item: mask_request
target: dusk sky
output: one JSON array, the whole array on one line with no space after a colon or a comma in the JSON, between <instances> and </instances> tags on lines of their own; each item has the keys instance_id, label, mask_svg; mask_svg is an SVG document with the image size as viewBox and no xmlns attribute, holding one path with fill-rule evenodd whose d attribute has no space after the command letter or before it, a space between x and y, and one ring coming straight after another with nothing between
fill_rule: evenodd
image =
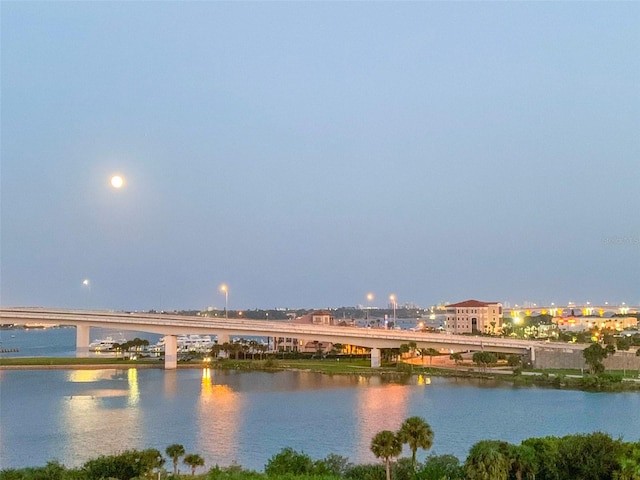
<instances>
[{"instance_id":1,"label":"dusk sky","mask_svg":"<svg viewBox=\"0 0 640 480\"><path fill-rule=\"evenodd\" d=\"M129 310L224 308L223 282L229 286L229 309L338 307L365 304L368 291L376 295L372 305L386 308L389 295L421 306L472 299L509 303L640 303L640 2L21 2L1 1L1 305ZM109 184L116 172L126 180L119 190Z\"/></svg>"}]
</instances>

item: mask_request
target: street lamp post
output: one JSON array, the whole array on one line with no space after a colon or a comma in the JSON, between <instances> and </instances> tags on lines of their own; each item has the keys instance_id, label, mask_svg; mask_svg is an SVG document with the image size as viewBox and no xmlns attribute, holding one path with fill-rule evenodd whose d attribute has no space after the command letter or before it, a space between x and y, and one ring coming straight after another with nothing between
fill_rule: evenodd
<instances>
[{"instance_id":1,"label":"street lamp post","mask_svg":"<svg viewBox=\"0 0 640 480\"><path fill-rule=\"evenodd\" d=\"M367 295L367 299L368 303L366 313L366 320L368 320L369 309L371 308L370 305L370 304L374 298L374 296L372 293L368 293Z\"/></svg>"},{"instance_id":2,"label":"street lamp post","mask_svg":"<svg viewBox=\"0 0 640 480\"><path fill-rule=\"evenodd\" d=\"M391 294L389 298L392 303L393 309L393 325L395 329L396 323L396 298L395 294Z\"/></svg>"},{"instance_id":3,"label":"street lamp post","mask_svg":"<svg viewBox=\"0 0 640 480\"><path fill-rule=\"evenodd\" d=\"M222 284L220 288L220 291L224 293L225 297L225 319L228 320L228 288L226 284Z\"/></svg>"},{"instance_id":4,"label":"street lamp post","mask_svg":"<svg viewBox=\"0 0 640 480\"><path fill-rule=\"evenodd\" d=\"M82 281L83 290L84 289L86 289L88 293L87 293L85 302L84 303L86 304L85 308L90 309L91 309L92 305L91 304L91 283L89 279L87 278Z\"/></svg>"}]
</instances>

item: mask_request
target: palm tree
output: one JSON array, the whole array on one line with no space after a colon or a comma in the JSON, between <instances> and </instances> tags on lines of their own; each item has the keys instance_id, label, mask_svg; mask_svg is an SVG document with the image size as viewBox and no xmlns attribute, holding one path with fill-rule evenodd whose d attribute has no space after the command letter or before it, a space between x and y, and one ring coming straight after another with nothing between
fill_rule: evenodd
<instances>
[{"instance_id":1,"label":"palm tree","mask_svg":"<svg viewBox=\"0 0 640 480\"><path fill-rule=\"evenodd\" d=\"M388 430L384 430L379 432L373 437L370 448L376 458L381 458L385 461L386 471L386 479L390 480L390 463L392 458L400 455L402 451L402 444L394 432Z\"/></svg>"},{"instance_id":2,"label":"palm tree","mask_svg":"<svg viewBox=\"0 0 640 480\"><path fill-rule=\"evenodd\" d=\"M432 360L433 356L438 356L439 354L438 350L437 350L433 348L428 348L425 350L424 348L422 352L423 358L425 354L426 355L430 357L430 368L432 365Z\"/></svg>"},{"instance_id":3,"label":"palm tree","mask_svg":"<svg viewBox=\"0 0 640 480\"><path fill-rule=\"evenodd\" d=\"M249 345L252 358L253 361L255 359L255 355L257 352L258 347L258 343L257 340L254 339L249 341Z\"/></svg>"},{"instance_id":4,"label":"palm tree","mask_svg":"<svg viewBox=\"0 0 640 480\"><path fill-rule=\"evenodd\" d=\"M244 339L241 339L239 343L239 349L243 356L243 359L247 360L247 356L251 349L248 341Z\"/></svg>"},{"instance_id":5,"label":"palm tree","mask_svg":"<svg viewBox=\"0 0 640 480\"><path fill-rule=\"evenodd\" d=\"M504 453L506 446L506 442L495 441L491 440L484 440L476 443L471 449L465 463L465 470L469 480L507 480L510 468L510 461Z\"/></svg>"},{"instance_id":6,"label":"palm tree","mask_svg":"<svg viewBox=\"0 0 640 480\"><path fill-rule=\"evenodd\" d=\"M412 341L413 342L409 342L410 356L411 360L413 360L417 347L417 343Z\"/></svg>"},{"instance_id":7,"label":"palm tree","mask_svg":"<svg viewBox=\"0 0 640 480\"><path fill-rule=\"evenodd\" d=\"M168 456L172 459L174 467L174 475L177 475L178 471L178 462L179 458L185 454L185 449L183 445L177 444L173 444L168 446L165 451Z\"/></svg>"},{"instance_id":8,"label":"palm tree","mask_svg":"<svg viewBox=\"0 0 640 480\"><path fill-rule=\"evenodd\" d=\"M190 466L192 475L193 476L195 475L195 471L198 466L204 466L205 463L203 458L197 454L188 454L183 458L183 463Z\"/></svg>"},{"instance_id":9,"label":"palm tree","mask_svg":"<svg viewBox=\"0 0 640 480\"><path fill-rule=\"evenodd\" d=\"M146 465L150 473L154 468L158 473L166 461L165 460L160 452L156 449L147 449L140 452L140 463Z\"/></svg>"},{"instance_id":10,"label":"palm tree","mask_svg":"<svg viewBox=\"0 0 640 480\"><path fill-rule=\"evenodd\" d=\"M533 447L526 445L520 445L518 446L509 446L508 453L511 466L511 471L515 474L516 480L521 480L524 478L531 479L535 479L535 474L537 470L536 461L536 452Z\"/></svg>"},{"instance_id":11,"label":"palm tree","mask_svg":"<svg viewBox=\"0 0 640 480\"><path fill-rule=\"evenodd\" d=\"M220 353L222 350L222 345L218 344L216 340L216 343L213 345L212 346L210 350L210 354L212 358L216 359L218 358Z\"/></svg>"},{"instance_id":12,"label":"palm tree","mask_svg":"<svg viewBox=\"0 0 640 480\"><path fill-rule=\"evenodd\" d=\"M433 445L434 434L429 424L420 417L414 416L406 419L401 426L397 434L398 437L401 442L408 444L412 454L412 465L415 472L416 466L416 454L418 447L427 450Z\"/></svg>"},{"instance_id":13,"label":"palm tree","mask_svg":"<svg viewBox=\"0 0 640 480\"><path fill-rule=\"evenodd\" d=\"M224 342L221 346L222 351L223 351L228 359L230 359L231 355L234 350L233 344L229 342Z\"/></svg>"},{"instance_id":14,"label":"palm tree","mask_svg":"<svg viewBox=\"0 0 640 480\"><path fill-rule=\"evenodd\" d=\"M456 368L458 367L459 361L460 363L463 359L463 357L461 353L459 352L455 352L457 353L452 353L449 358L455 362Z\"/></svg>"}]
</instances>

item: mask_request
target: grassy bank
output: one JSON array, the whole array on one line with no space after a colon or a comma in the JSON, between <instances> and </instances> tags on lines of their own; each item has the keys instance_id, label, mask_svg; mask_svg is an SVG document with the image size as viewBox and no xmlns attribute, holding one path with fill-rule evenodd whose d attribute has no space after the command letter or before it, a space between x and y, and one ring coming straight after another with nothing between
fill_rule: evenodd
<instances>
[{"instance_id":1,"label":"grassy bank","mask_svg":"<svg viewBox=\"0 0 640 480\"><path fill-rule=\"evenodd\" d=\"M43 367L47 366L60 367L84 367L111 365L124 366L138 366L142 365L151 366L162 367L163 363L158 361L142 360L131 360L120 358L87 358L65 357L21 357L19 358L4 358L0 359L0 367Z\"/></svg>"}]
</instances>

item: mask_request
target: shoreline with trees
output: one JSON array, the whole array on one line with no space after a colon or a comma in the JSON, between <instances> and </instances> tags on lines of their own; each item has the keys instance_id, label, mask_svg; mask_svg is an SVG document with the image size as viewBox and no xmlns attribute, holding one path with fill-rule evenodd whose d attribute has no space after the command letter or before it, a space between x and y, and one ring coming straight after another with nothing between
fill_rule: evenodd
<instances>
[{"instance_id":1,"label":"shoreline with trees","mask_svg":"<svg viewBox=\"0 0 640 480\"><path fill-rule=\"evenodd\" d=\"M463 361L460 354L449 355L450 365L431 365L434 356L430 356L429 365L401 361L396 357L389 357L380 368L371 368L369 359L364 356L338 357L317 359L300 357L295 355L272 357L265 360L239 359L219 359L212 361L204 357L178 363L178 368L208 368L226 370L275 372L289 370L298 370L331 375L345 375L378 376L393 381L403 382L413 375L419 375L486 380L511 383L516 386L531 386L605 392L640 391L639 372L602 371L596 363L593 373L572 369L525 369L519 360L510 356L498 363L497 356L489 352L476 352L470 361ZM25 357L0 359L0 370L41 369L82 369L163 368L163 363L157 360L141 359L134 360L121 358ZM594 362L599 362L604 353L597 351L594 355ZM587 355L592 355L591 351L586 349Z\"/></svg>"}]
</instances>

